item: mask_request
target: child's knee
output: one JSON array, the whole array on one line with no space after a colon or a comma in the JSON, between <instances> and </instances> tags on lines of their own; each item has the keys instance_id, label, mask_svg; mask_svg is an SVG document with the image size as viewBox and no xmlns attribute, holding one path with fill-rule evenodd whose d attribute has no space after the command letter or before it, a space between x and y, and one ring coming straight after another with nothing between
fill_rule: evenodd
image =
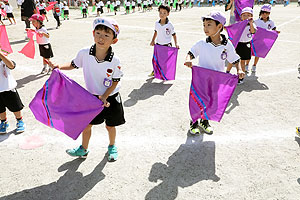
<instances>
[{"instance_id":1,"label":"child's knee","mask_svg":"<svg viewBox=\"0 0 300 200\"><path fill-rule=\"evenodd\" d=\"M106 128L108 131L109 132L115 129L115 126L107 126L106 124Z\"/></svg>"}]
</instances>

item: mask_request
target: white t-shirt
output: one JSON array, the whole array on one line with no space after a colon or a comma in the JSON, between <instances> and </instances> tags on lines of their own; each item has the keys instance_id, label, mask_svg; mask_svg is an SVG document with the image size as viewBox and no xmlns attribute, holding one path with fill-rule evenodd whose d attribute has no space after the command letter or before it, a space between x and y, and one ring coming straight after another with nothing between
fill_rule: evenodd
<instances>
[{"instance_id":1,"label":"white t-shirt","mask_svg":"<svg viewBox=\"0 0 300 200\"><path fill-rule=\"evenodd\" d=\"M37 3L36 6L41 10L45 9L46 6L45 3Z\"/></svg>"},{"instance_id":2,"label":"white t-shirt","mask_svg":"<svg viewBox=\"0 0 300 200\"><path fill-rule=\"evenodd\" d=\"M130 7L129 6L131 5L129 1L127 1L126 4L126 6Z\"/></svg>"},{"instance_id":3,"label":"white t-shirt","mask_svg":"<svg viewBox=\"0 0 300 200\"><path fill-rule=\"evenodd\" d=\"M190 51L196 59L198 56L198 64L197 66L218 71L224 72L225 70L225 63L226 59L229 63L236 63L240 58L238 54L237 55L233 45L224 35L220 35L222 36L222 44L217 46L213 43L212 43L210 38L207 38L198 42L192 47Z\"/></svg>"},{"instance_id":4,"label":"white t-shirt","mask_svg":"<svg viewBox=\"0 0 300 200\"><path fill-rule=\"evenodd\" d=\"M64 6L63 8L65 11L70 9L69 8L68 6Z\"/></svg>"},{"instance_id":5,"label":"white t-shirt","mask_svg":"<svg viewBox=\"0 0 300 200\"><path fill-rule=\"evenodd\" d=\"M13 9L13 7L9 5L5 5L4 8L4 9L6 12L7 13L12 13Z\"/></svg>"},{"instance_id":6,"label":"white t-shirt","mask_svg":"<svg viewBox=\"0 0 300 200\"><path fill-rule=\"evenodd\" d=\"M39 44L49 44L50 41L49 38L44 37L46 36L41 36L37 33L39 32L43 33L42 32L49 34L48 33L47 29L43 26L44 27L40 27L42 28L35 30L37 31L36 38L36 42Z\"/></svg>"},{"instance_id":7,"label":"white t-shirt","mask_svg":"<svg viewBox=\"0 0 300 200\"><path fill-rule=\"evenodd\" d=\"M120 6L119 5L122 3L120 1L116 1L116 5Z\"/></svg>"},{"instance_id":8,"label":"white t-shirt","mask_svg":"<svg viewBox=\"0 0 300 200\"><path fill-rule=\"evenodd\" d=\"M250 31L250 25L247 25L245 28L239 41L240 42L246 43L251 41L252 39L252 35ZM256 25L253 23L254 28L256 29Z\"/></svg>"},{"instance_id":9,"label":"white t-shirt","mask_svg":"<svg viewBox=\"0 0 300 200\"><path fill-rule=\"evenodd\" d=\"M107 5L110 5L112 3L109 1L107 1Z\"/></svg>"},{"instance_id":10,"label":"white t-shirt","mask_svg":"<svg viewBox=\"0 0 300 200\"><path fill-rule=\"evenodd\" d=\"M22 5L24 1L25 0L17 0L17 4L20 5Z\"/></svg>"},{"instance_id":11,"label":"white t-shirt","mask_svg":"<svg viewBox=\"0 0 300 200\"><path fill-rule=\"evenodd\" d=\"M13 77L10 72L11 71L1 59L0 64L0 92L9 91L16 88L17 84L16 80Z\"/></svg>"},{"instance_id":12,"label":"white t-shirt","mask_svg":"<svg viewBox=\"0 0 300 200\"><path fill-rule=\"evenodd\" d=\"M163 25L159 24L160 20L158 20L155 24L155 31L157 32L157 36L156 41L157 43L162 45L171 43L172 39L172 35L175 34L174 28L170 21L167 18L167 23Z\"/></svg>"},{"instance_id":13,"label":"white t-shirt","mask_svg":"<svg viewBox=\"0 0 300 200\"><path fill-rule=\"evenodd\" d=\"M261 19L257 19L256 21L255 19L255 24L258 28L259 27L269 30L274 30L272 29L276 27L273 21L271 20L267 20L269 21L265 22Z\"/></svg>"},{"instance_id":14,"label":"white t-shirt","mask_svg":"<svg viewBox=\"0 0 300 200\"><path fill-rule=\"evenodd\" d=\"M135 6L135 2L133 0L132 2L132 6Z\"/></svg>"},{"instance_id":15,"label":"white t-shirt","mask_svg":"<svg viewBox=\"0 0 300 200\"><path fill-rule=\"evenodd\" d=\"M144 1L143 4L145 6L149 5L148 4L148 1Z\"/></svg>"},{"instance_id":16,"label":"white t-shirt","mask_svg":"<svg viewBox=\"0 0 300 200\"><path fill-rule=\"evenodd\" d=\"M101 1L96 4L97 8L103 7L104 5L103 1Z\"/></svg>"},{"instance_id":17,"label":"white t-shirt","mask_svg":"<svg viewBox=\"0 0 300 200\"><path fill-rule=\"evenodd\" d=\"M121 71L121 67L119 58L112 52L108 53L107 58L103 61L98 61L95 56L95 45L91 46L93 47L81 49L78 53L75 59L73 59L72 64L74 67L83 68L84 77L86 88L91 94L98 95L103 95L107 89L111 86L113 80L119 80L123 77L123 72ZM114 90L109 96L116 94L120 89L122 83L118 83L116 88Z\"/></svg>"},{"instance_id":18,"label":"white t-shirt","mask_svg":"<svg viewBox=\"0 0 300 200\"><path fill-rule=\"evenodd\" d=\"M141 0L137 0L137 3L140 4L141 4ZM300 0L299 0L299 1L300 1Z\"/></svg>"}]
</instances>

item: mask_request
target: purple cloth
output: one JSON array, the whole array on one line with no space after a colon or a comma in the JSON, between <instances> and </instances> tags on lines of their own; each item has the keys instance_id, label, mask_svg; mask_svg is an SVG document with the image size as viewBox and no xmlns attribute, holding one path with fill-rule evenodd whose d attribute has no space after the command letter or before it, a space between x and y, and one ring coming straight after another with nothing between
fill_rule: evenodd
<instances>
[{"instance_id":1,"label":"purple cloth","mask_svg":"<svg viewBox=\"0 0 300 200\"><path fill-rule=\"evenodd\" d=\"M236 48L241 37L244 30L248 23L248 20L244 20L244 21L239 22L226 27L225 27L228 34L229 41L230 40L233 44L235 48Z\"/></svg>"},{"instance_id":2,"label":"purple cloth","mask_svg":"<svg viewBox=\"0 0 300 200\"><path fill-rule=\"evenodd\" d=\"M192 81L190 90L189 103L190 114L193 122L194 122L200 118L208 120L211 120L220 122L227 106L236 87L238 80L238 76L227 73L212 70L200 67L194 66L192 68Z\"/></svg>"},{"instance_id":3,"label":"purple cloth","mask_svg":"<svg viewBox=\"0 0 300 200\"><path fill-rule=\"evenodd\" d=\"M253 38L251 41L251 47L252 55L258 57L265 58L275 42L278 36L278 34L276 31L272 31L257 27L257 30L253 37Z\"/></svg>"},{"instance_id":4,"label":"purple cloth","mask_svg":"<svg viewBox=\"0 0 300 200\"><path fill-rule=\"evenodd\" d=\"M152 61L154 72L154 77L161 80L175 80L176 68L178 50L177 48L159 45L155 45L154 48L154 52Z\"/></svg>"},{"instance_id":5,"label":"purple cloth","mask_svg":"<svg viewBox=\"0 0 300 200\"><path fill-rule=\"evenodd\" d=\"M96 97L91 94L74 81L69 78L57 69L54 69L49 79L47 80L42 89L39 90L34 98L31 102L29 106L34 115L37 120L50 127L52 127L64 133L75 140L77 139L80 134L87 126L93 119L96 116L103 110L103 103Z\"/></svg>"},{"instance_id":6,"label":"purple cloth","mask_svg":"<svg viewBox=\"0 0 300 200\"><path fill-rule=\"evenodd\" d=\"M237 22L241 21L241 13L242 9L246 7L250 7L253 8L254 4L254 0L234 0L235 9L234 11L235 17Z\"/></svg>"}]
</instances>

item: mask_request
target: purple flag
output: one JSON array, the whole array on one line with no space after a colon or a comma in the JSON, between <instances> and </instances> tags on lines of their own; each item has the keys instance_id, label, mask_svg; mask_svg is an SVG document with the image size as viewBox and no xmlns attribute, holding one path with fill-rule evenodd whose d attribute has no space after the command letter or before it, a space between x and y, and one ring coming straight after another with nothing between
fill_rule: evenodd
<instances>
[{"instance_id":1,"label":"purple flag","mask_svg":"<svg viewBox=\"0 0 300 200\"><path fill-rule=\"evenodd\" d=\"M154 52L152 61L154 72L154 77L161 80L175 80L176 68L178 50L177 48L159 45L155 45L154 48Z\"/></svg>"},{"instance_id":2,"label":"purple flag","mask_svg":"<svg viewBox=\"0 0 300 200\"><path fill-rule=\"evenodd\" d=\"M237 22L241 21L241 13L242 9L246 7L250 7L253 8L254 4L254 0L234 0L235 9L234 11L235 17Z\"/></svg>"},{"instance_id":3,"label":"purple flag","mask_svg":"<svg viewBox=\"0 0 300 200\"><path fill-rule=\"evenodd\" d=\"M257 30L253 37L253 38L251 41L251 47L252 55L258 57L265 58L275 42L278 36L278 34L276 31L272 31L257 27Z\"/></svg>"},{"instance_id":4,"label":"purple flag","mask_svg":"<svg viewBox=\"0 0 300 200\"><path fill-rule=\"evenodd\" d=\"M69 78L57 69L54 69L50 77L46 82L41 90L39 90L34 98L31 102L29 106L34 115L37 120L50 127L52 127L64 133L75 140L77 139L80 134L86 127L103 109L103 103L96 97L91 94L74 81Z\"/></svg>"},{"instance_id":5,"label":"purple flag","mask_svg":"<svg viewBox=\"0 0 300 200\"><path fill-rule=\"evenodd\" d=\"M228 34L229 41L230 40L233 44L235 48L236 48L241 37L244 30L248 23L248 20L245 20L225 27Z\"/></svg>"},{"instance_id":6,"label":"purple flag","mask_svg":"<svg viewBox=\"0 0 300 200\"><path fill-rule=\"evenodd\" d=\"M200 67L194 66L192 68L192 81L190 90L189 103L190 114L193 122L194 122L200 118L208 120L211 120L220 122L227 106L236 87L238 80L238 76L227 73L212 70Z\"/></svg>"}]
</instances>

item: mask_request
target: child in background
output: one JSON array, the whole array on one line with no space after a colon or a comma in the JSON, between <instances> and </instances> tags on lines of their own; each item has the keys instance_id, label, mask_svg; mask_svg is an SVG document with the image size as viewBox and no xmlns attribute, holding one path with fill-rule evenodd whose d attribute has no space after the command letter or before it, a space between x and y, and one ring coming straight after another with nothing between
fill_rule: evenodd
<instances>
[{"instance_id":1,"label":"child in background","mask_svg":"<svg viewBox=\"0 0 300 200\"><path fill-rule=\"evenodd\" d=\"M256 31L256 26L253 22L253 9L249 7L244 7L246 8L242 9L241 15L241 19L242 21L247 20L249 20L249 24L246 26L244 30L237 46L236 49L237 54L239 55L241 59L240 63L243 71L244 73L246 70L246 61L251 59L251 47L252 33L253 35ZM227 72L229 73L232 67L232 64L229 63L227 67ZM244 80L245 79L239 79L239 82L237 83L242 84Z\"/></svg>"},{"instance_id":2,"label":"child in background","mask_svg":"<svg viewBox=\"0 0 300 200\"><path fill-rule=\"evenodd\" d=\"M102 0L100 0L97 4L96 2L97 12L97 17L100 16L100 13L103 14L103 10L104 4Z\"/></svg>"},{"instance_id":3,"label":"child in background","mask_svg":"<svg viewBox=\"0 0 300 200\"><path fill-rule=\"evenodd\" d=\"M61 25L60 20L59 16L60 18L61 13L61 9L59 5L55 4L52 11L53 13L53 15L56 21L57 21L57 25L56 29L58 29Z\"/></svg>"},{"instance_id":4,"label":"child in background","mask_svg":"<svg viewBox=\"0 0 300 200\"><path fill-rule=\"evenodd\" d=\"M63 3L64 17L64 21L65 19L69 20L69 8L66 1L64 1Z\"/></svg>"},{"instance_id":5,"label":"child in background","mask_svg":"<svg viewBox=\"0 0 300 200\"><path fill-rule=\"evenodd\" d=\"M9 111L13 112L16 118L17 122L16 127L16 131L17 133L21 133L25 131L25 125L22 118L22 114L21 111L24 107L22 103L18 93L16 89L17 83L16 81L11 74L10 71L16 67L16 64L6 56L0 51L0 118L1 122L0 127L0 135L7 133L7 129L9 126L7 119L6 111L6 107ZM0 46L1 48L1 43Z\"/></svg>"},{"instance_id":6,"label":"child in background","mask_svg":"<svg viewBox=\"0 0 300 200\"><path fill-rule=\"evenodd\" d=\"M10 25L14 24L12 22L12 19L15 25L16 23L16 22L14 18L14 16L12 12L13 11L13 7L11 6L10 5L8 1L9 0L5 0L4 2L5 6L4 4L4 9L7 15L8 20L9 18L10 24Z\"/></svg>"},{"instance_id":7,"label":"child in background","mask_svg":"<svg viewBox=\"0 0 300 200\"><path fill-rule=\"evenodd\" d=\"M129 14L130 12L130 6L131 4L129 0L127 0L126 3L126 13L124 14Z\"/></svg>"},{"instance_id":8,"label":"child in background","mask_svg":"<svg viewBox=\"0 0 300 200\"><path fill-rule=\"evenodd\" d=\"M88 6L87 2L82 2L82 8L83 18L87 18L87 12Z\"/></svg>"},{"instance_id":9,"label":"child in background","mask_svg":"<svg viewBox=\"0 0 300 200\"><path fill-rule=\"evenodd\" d=\"M149 1L145 0L143 2L143 12L146 12L148 7L148 2Z\"/></svg>"},{"instance_id":10,"label":"child in background","mask_svg":"<svg viewBox=\"0 0 300 200\"><path fill-rule=\"evenodd\" d=\"M240 78L243 78L244 73L240 67L239 64L240 57L236 53L233 44L227 39L225 35L221 34L226 23L226 19L225 14L216 11L212 11L209 15L202 17L203 24L204 28L204 32L208 38L201 40L195 44L188 53L184 65L191 68L193 65L191 60L195 58L199 57L197 67L201 67L213 70L218 71L224 72L225 68L225 62L226 60L234 65L237 65L237 72ZM201 119L199 124L197 120L195 123L190 122L190 128L189 132L194 135L196 134L200 134L200 128L207 134L213 134L213 129L210 125L208 120Z\"/></svg>"},{"instance_id":11,"label":"child in background","mask_svg":"<svg viewBox=\"0 0 300 200\"><path fill-rule=\"evenodd\" d=\"M141 0L137 0L138 11L142 10L141 4L142 6L142 1ZM299 1L300 1L300 0L299 0Z\"/></svg>"},{"instance_id":12,"label":"child in background","mask_svg":"<svg viewBox=\"0 0 300 200\"><path fill-rule=\"evenodd\" d=\"M134 0L131 1L131 2L133 13L135 13L135 6L136 4Z\"/></svg>"},{"instance_id":13,"label":"child in background","mask_svg":"<svg viewBox=\"0 0 300 200\"><path fill-rule=\"evenodd\" d=\"M42 15L45 19L46 17L47 23L49 21L47 17L47 13L45 9L46 5L43 0L40 0L36 5L39 9L40 15Z\"/></svg>"},{"instance_id":14,"label":"child in background","mask_svg":"<svg viewBox=\"0 0 300 200\"><path fill-rule=\"evenodd\" d=\"M43 24L43 20L44 20L43 16L42 16L38 14L34 14L29 20L32 21L33 26L37 29L33 31L35 31L37 32L36 37L36 41L39 45L40 55L43 59L43 68L41 72L41 74L47 73L48 75L51 71L51 69L48 65L50 58L54 57L53 56L53 54L51 46L49 39L50 36L47 30ZM26 29L27 32L30 29Z\"/></svg>"},{"instance_id":15,"label":"child in background","mask_svg":"<svg viewBox=\"0 0 300 200\"><path fill-rule=\"evenodd\" d=\"M108 0L106 4L107 6L107 11L109 14L110 10L111 2Z\"/></svg>"},{"instance_id":16,"label":"child in background","mask_svg":"<svg viewBox=\"0 0 300 200\"><path fill-rule=\"evenodd\" d=\"M280 33L280 31L277 31L274 22L271 20L270 19L271 6L270 4L266 4L261 7L261 9L259 15L260 18L254 21L255 25L258 27L260 27L269 30L274 30L278 32L276 33ZM254 63L251 70L253 74L254 73L256 72L256 66L258 62L259 58L260 57L255 57ZM245 67L246 73L248 73L248 67L250 60L248 60Z\"/></svg>"}]
</instances>

